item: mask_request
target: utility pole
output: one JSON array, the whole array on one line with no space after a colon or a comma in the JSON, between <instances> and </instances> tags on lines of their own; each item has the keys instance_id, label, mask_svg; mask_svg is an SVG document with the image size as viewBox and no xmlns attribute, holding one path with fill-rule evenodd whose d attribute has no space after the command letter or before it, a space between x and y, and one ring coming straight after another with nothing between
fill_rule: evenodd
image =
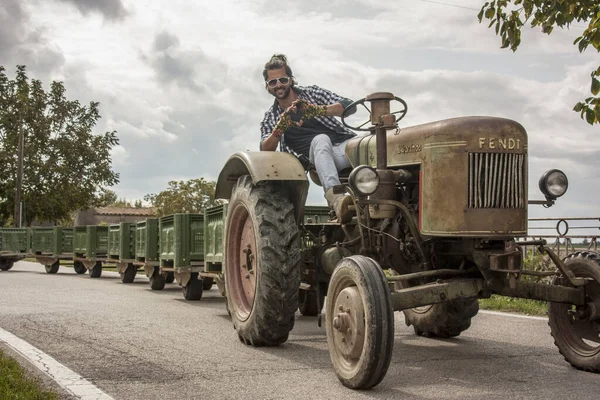
<instances>
[{"instance_id":1,"label":"utility pole","mask_svg":"<svg viewBox=\"0 0 600 400\"><path fill-rule=\"evenodd\" d=\"M16 183L15 204L14 221L15 227L22 227L22 206L21 202L22 186L23 165L24 151L24 139L22 115L20 111L19 129L18 148L18 159L17 178Z\"/></svg>"}]
</instances>

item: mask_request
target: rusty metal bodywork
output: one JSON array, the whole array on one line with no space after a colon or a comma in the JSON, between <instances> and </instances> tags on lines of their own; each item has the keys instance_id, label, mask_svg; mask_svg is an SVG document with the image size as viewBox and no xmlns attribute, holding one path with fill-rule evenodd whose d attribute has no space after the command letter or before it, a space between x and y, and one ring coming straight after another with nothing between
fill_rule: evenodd
<instances>
[{"instance_id":1,"label":"rusty metal bodywork","mask_svg":"<svg viewBox=\"0 0 600 400\"><path fill-rule=\"evenodd\" d=\"M485 117L463 117L406 128L387 131L387 164L390 169L403 168L413 172L419 185L420 197L418 220L420 232L424 235L438 236L489 237L525 236L527 231L527 136L523 126L508 119ZM368 135L352 140L347 146L346 153L353 166L364 165L377 166L376 135Z\"/></svg>"},{"instance_id":2,"label":"rusty metal bodywork","mask_svg":"<svg viewBox=\"0 0 600 400\"><path fill-rule=\"evenodd\" d=\"M308 192L309 183L302 165L295 157L290 154L281 152L268 152L238 152L229 157L218 178L215 193L215 198L230 199L233 188L239 177L245 175L250 175L254 183L272 181L281 183L282 189L294 203L296 211L296 218L298 222L302 221L304 205Z\"/></svg>"}]
</instances>

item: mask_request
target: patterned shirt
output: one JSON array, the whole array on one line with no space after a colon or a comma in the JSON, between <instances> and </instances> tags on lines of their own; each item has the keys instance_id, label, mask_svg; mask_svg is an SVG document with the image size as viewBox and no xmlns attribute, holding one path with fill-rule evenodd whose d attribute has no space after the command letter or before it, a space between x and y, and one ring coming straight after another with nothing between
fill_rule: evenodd
<instances>
[{"instance_id":1,"label":"patterned shirt","mask_svg":"<svg viewBox=\"0 0 600 400\"><path fill-rule=\"evenodd\" d=\"M299 98L316 105L329 105L337 103L342 104L345 108L353 102L349 99L342 97L330 91L315 85L305 87L295 86L291 89L295 91ZM271 134L284 110L279 105L277 99L265 114L264 118L261 124L261 143ZM334 131L345 135L356 136L356 134L344 127L341 121L331 116L323 116L314 118L328 128ZM287 146L284 139L285 133L280 139L280 151L291 153L301 159L301 155L297 153Z\"/></svg>"}]
</instances>

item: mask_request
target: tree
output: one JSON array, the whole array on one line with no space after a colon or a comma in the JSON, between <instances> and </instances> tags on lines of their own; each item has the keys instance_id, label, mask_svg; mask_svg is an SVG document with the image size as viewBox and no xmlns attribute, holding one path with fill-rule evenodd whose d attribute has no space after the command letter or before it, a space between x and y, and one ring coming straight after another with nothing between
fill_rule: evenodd
<instances>
[{"instance_id":1,"label":"tree","mask_svg":"<svg viewBox=\"0 0 600 400\"><path fill-rule=\"evenodd\" d=\"M168 182L169 187L165 190L157 194L149 194L143 197L145 201L149 201L156 209L158 217L175 213L202 213L206 207L221 203L214 199L216 183L213 181L207 181L202 178L185 181L172 181Z\"/></svg>"},{"instance_id":2,"label":"tree","mask_svg":"<svg viewBox=\"0 0 600 400\"><path fill-rule=\"evenodd\" d=\"M119 198L114 201L108 204L107 207L121 207L132 208L134 207L132 203L128 200L125 198Z\"/></svg>"},{"instance_id":3,"label":"tree","mask_svg":"<svg viewBox=\"0 0 600 400\"><path fill-rule=\"evenodd\" d=\"M510 47L513 52L517 49L521 42L521 30L525 23L531 21L531 27L541 27L542 32L550 35L555 27L567 28L574 22L582 22L589 23L583 34L574 41L580 52L585 51L590 45L600 52L600 2L596 0L494 0L484 4L478 16L480 23L484 17L490 21L489 27L495 26L495 32L502 37L502 48ZM582 119L593 125L600 122L600 66L591 72L591 90L592 96L576 104L572 110L580 113Z\"/></svg>"},{"instance_id":4,"label":"tree","mask_svg":"<svg viewBox=\"0 0 600 400\"><path fill-rule=\"evenodd\" d=\"M118 198L116 192L112 190L108 189L102 189L99 194L98 197L97 201L95 203L96 206L101 207L106 207L112 205L118 201Z\"/></svg>"},{"instance_id":5,"label":"tree","mask_svg":"<svg viewBox=\"0 0 600 400\"><path fill-rule=\"evenodd\" d=\"M103 187L110 187L118 182L119 175L111 170L110 150L119 143L115 131L102 134L93 134L92 130L100 117L98 102L91 102L86 106L65 97L66 90L62 82L52 82L49 91L44 90L41 81L27 78L25 66L19 65L16 71L16 77L13 81L6 76L4 67L0 66L0 160L0 219L5 222L14 211L16 180L18 161L18 143L19 131L24 134L24 144L22 198L24 205L24 221L29 226L34 219L42 221L59 221L69 218L70 213L82 208L88 208L102 202L107 192Z\"/></svg>"}]
</instances>

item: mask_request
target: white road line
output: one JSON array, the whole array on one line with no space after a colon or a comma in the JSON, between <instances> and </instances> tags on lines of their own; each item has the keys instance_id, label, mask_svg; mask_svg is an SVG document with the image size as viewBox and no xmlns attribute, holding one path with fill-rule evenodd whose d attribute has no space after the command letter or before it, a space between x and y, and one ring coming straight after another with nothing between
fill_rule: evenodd
<instances>
[{"instance_id":1,"label":"white road line","mask_svg":"<svg viewBox=\"0 0 600 400\"><path fill-rule=\"evenodd\" d=\"M114 400L113 398L76 373L60 363L50 356L9 332L0 328L0 341L5 343L31 362L35 366L56 382L69 393L83 400Z\"/></svg>"},{"instance_id":2,"label":"white road line","mask_svg":"<svg viewBox=\"0 0 600 400\"><path fill-rule=\"evenodd\" d=\"M509 313L493 311L484 310L480 310L479 313L494 315L508 317L520 318L525 319L531 319L535 320L548 321L548 317L532 316L522 315Z\"/></svg>"}]
</instances>

